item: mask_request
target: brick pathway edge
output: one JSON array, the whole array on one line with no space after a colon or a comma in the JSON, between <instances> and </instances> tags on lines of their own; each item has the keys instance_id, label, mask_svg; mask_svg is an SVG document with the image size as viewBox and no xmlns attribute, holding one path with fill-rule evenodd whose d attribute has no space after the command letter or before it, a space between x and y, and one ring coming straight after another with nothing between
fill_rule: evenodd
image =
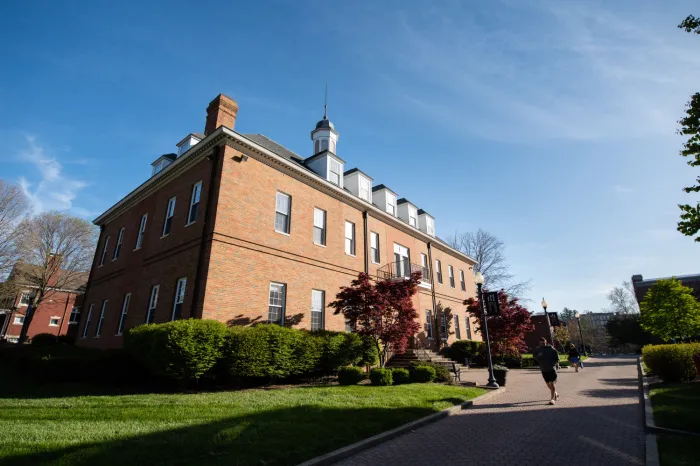
<instances>
[{"instance_id":1,"label":"brick pathway edge","mask_svg":"<svg viewBox=\"0 0 700 466\"><path fill-rule=\"evenodd\" d=\"M506 387L500 387L497 389L488 389L487 387L479 386L475 388L485 388L489 390L487 393L446 409L416 420L395 428L325 454L311 459L299 464L298 466L323 466L330 465L387 441L423 426L437 421L458 413L462 410L467 409L472 406L480 404L506 391Z\"/></svg>"}]
</instances>

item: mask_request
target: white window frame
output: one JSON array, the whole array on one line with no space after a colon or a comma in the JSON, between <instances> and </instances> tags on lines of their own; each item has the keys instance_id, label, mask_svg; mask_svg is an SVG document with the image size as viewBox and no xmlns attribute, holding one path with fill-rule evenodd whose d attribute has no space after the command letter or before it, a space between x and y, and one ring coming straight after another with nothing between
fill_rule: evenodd
<instances>
[{"instance_id":1,"label":"white window frame","mask_svg":"<svg viewBox=\"0 0 700 466\"><path fill-rule=\"evenodd\" d=\"M110 236L107 236L104 243L103 250L100 261L99 266L100 267L104 266L104 262L106 257Z\"/></svg>"},{"instance_id":2,"label":"white window frame","mask_svg":"<svg viewBox=\"0 0 700 466\"><path fill-rule=\"evenodd\" d=\"M270 282L268 290L268 315L267 320L271 323L275 323L279 325L284 326L285 315L286 311L286 297L287 285L283 283L275 282ZM280 303L272 304L272 298L273 287L276 291L279 288L281 294L280 299ZM270 319L270 308L272 307L277 308L279 312L279 319L274 321Z\"/></svg>"},{"instance_id":3,"label":"white window frame","mask_svg":"<svg viewBox=\"0 0 700 466\"><path fill-rule=\"evenodd\" d=\"M387 208L386 209L388 213L395 217L397 216L397 207L396 203L397 201L396 196L389 192L387 192L386 195L386 204Z\"/></svg>"},{"instance_id":4,"label":"white window frame","mask_svg":"<svg viewBox=\"0 0 700 466\"><path fill-rule=\"evenodd\" d=\"M358 174L358 187L359 197L367 202L371 202L371 183L369 179Z\"/></svg>"},{"instance_id":5,"label":"white window frame","mask_svg":"<svg viewBox=\"0 0 700 466\"><path fill-rule=\"evenodd\" d=\"M325 291L313 289L312 292L311 315L311 330L325 330ZM314 314L321 314L318 317L318 324L314 327ZM318 298L320 293L320 303Z\"/></svg>"},{"instance_id":6,"label":"white window frame","mask_svg":"<svg viewBox=\"0 0 700 466\"><path fill-rule=\"evenodd\" d=\"M378 233L374 232L370 232L370 246L371 246L370 250L371 254L370 253L372 263L376 264L380 264L380 242Z\"/></svg>"},{"instance_id":7,"label":"white window frame","mask_svg":"<svg viewBox=\"0 0 700 466\"><path fill-rule=\"evenodd\" d=\"M101 330L104 320L105 313L106 311L106 307L108 303L108 299L104 299L102 304L100 316L98 322L98 324L96 328L94 338L99 338L101 334Z\"/></svg>"},{"instance_id":8,"label":"white window frame","mask_svg":"<svg viewBox=\"0 0 700 466\"><path fill-rule=\"evenodd\" d=\"M187 279L186 277L180 277L177 281L171 317L171 321L174 321L178 305L183 305L186 291ZM180 318L182 313L180 309L180 315L177 317Z\"/></svg>"},{"instance_id":9,"label":"white window frame","mask_svg":"<svg viewBox=\"0 0 700 466\"><path fill-rule=\"evenodd\" d=\"M117 244L116 244L112 260L114 261L118 259L123 241L124 231L125 233L125 227L121 227L119 231L117 240Z\"/></svg>"},{"instance_id":10,"label":"white window frame","mask_svg":"<svg viewBox=\"0 0 700 466\"><path fill-rule=\"evenodd\" d=\"M422 281L427 282L429 279L429 277L428 256L426 254L422 253L420 254L421 258L422 277Z\"/></svg>"},{"instance_id":11,"label":"white window frame","mask_svg":"<svg viewBox=\"0 0 700 466\"><path fill-rule=\"evenodd\" d=\"M428 235L433 236L435 235L434 224L434 220L431 218L426 216L426 230Z\"/></svg>"},{"instance_id":12,"label":"white window frame","mask_svg":"<svg viewBox=\"0 0 700 466\"><path fill-rule=\"evenodd\" d=\"M188 212L188 221L186 227L196 222L198 214L198 208L200 203L202 183L202 179L193 185L191 196L190 206ZM192 217L194 212L194 219Z\"/></svg>"},{"instance_id":13,"label":"white window frame","mask_svg":"<svg viewBox=\"0 0 700 466\"><path fill-rule=\"evenodd\" d=\"M90 304L87 316L85 325L83 329L82 338L83 339L87 338L87 335L91 318L93 308L94 304Z\"/></svg>"},{"instance_id":14,"label":"white window frame","mask_svg":"<svg viewBox=\"0 0 700 466\"><path fill-rule=\"evenodd\" d=\"M449 336L448 334L447 336L447 319L444 311L440 314L441 318L440 322L441 328L441 339L447 341Z\"/></svg>"},{"instance_id":15,"label":"white window frame","mask_svg":"<svg viewBox=\"0 0 700 466\"><path fill-rule=\"evenodd\" d=\"M469 316L465 316L465 327L467 340L471 340L472 338L472 336L470 324L470 320Z\"/></svg>"},{"instance_id":16,"label":"white window frame","mask_svg":"<svg viewBox=\"0 0 700 466\"><path fill-rule=\"evenodd\" d=\"M408 207L409 225L414 227L417 228L417 210L411 206L409 205Z\"/></svg>"},{"instance_id":17,"label":"white window frame","mask_svg":"<svg viewBox=\"0 0 700 466\"><path fill-rule=\"evenodd\" d=\"M456 340L461 340L461 331L459 321L459 316L455 315L454 317L455 335Z\"/></svg>"},{"instance_id":18,"label":"white window frame","mask_svg":"<svg viewBox=\"0 0 700 466\"><path fill-rule=\"evenodd\" d=\"M439 284L443 284L442 277L441 261L437 260L435 261L436 265L436 277Z\"/></svg>"},{"instance_id":19,"label":"white window frame","mask_svg":"<svg viewBox=\"0 0 700 466\"><path fill-rule=\"evenodd\" d=\"M459 271L460 273L460 279L461 289L462 291L466 291L466 287L464 271L460 269Z\"/></svg>"},{"instance_id":20,"label":"white window frame","mask_svg":"<svg viewBox=\"0 0 700 466\"><path fill-rule=\"evenodd\" d=\"M76 306L72 307L71 312L69 318L69 325L73 325L78 323L79 322L80 314L80 307L74 307Z\"/></svg>"},{"instance_id":21,"label":"white window frame","mask_svg":"<svg viewBox=\"0 0 700 466\"><path fill-rule=\"evenodd\" d=\"M29 292L22 292L20 296L20 301L18 307L21 306L27 306L32 303L31 302L32 298L32 294L30 290ZM26 297L27 302L25 303L22 301L25 299L25 295Z\"/></svg>"},{"instance_id":22,"label":"white window frame","mask_svg":"<svg viewBox=\"0 0 700 466\"><path fill-rule=\"evenodd\" d=\"M345 223L345 254L352 256L356 256L356 236L355 232L356 232L354 223L346 220ZM350 231L347 229L350 228ZM347 235L350 234L350 237Z\"/></svg>"},{"instance_id":23,"label":"white window frame","mask_svg":"<svg viewBox=\"0 0 700 466\"><path fill-rule=\"evenodd\" d=\"M22 325L24 324L25 316L23 316L15 315L13 321L13 325Z\"/></svg>"},{"instance_id":24,"label":"white window frame","mask_svg":"<svg viewBox=\"0 0 700 466\"><path fill-rule=\"evenodd\" d=\"M342 188L343 168L343 164L342 164L330 156L328 159L328 181ZM333 175L337 175L337 183L334 179ZM335 163L336 167L333 167Z\"/></svg>"},{"instance_id":25,"label":"white window frame","mask_svg":"<svg viewBox=\"0 0 700 466\"><path fill-rule=\"evenodd\" d=\"M322 246L326 246L327 237L326 232L327 213L325 210L314 207L314 227L313 240L314 244ZM320 230L321 239L318 242L316 239L316 231Z\"/></svg>"},{"instance_id":26,"label":"white window frame","mask_svg":"<svg viewBox=\"0 0 700 466\"><path fill-rule=\"evenodd\" d=\"M426 333L428 340L433 340L434 338L433 328L432 323L432 314L431 310L427 309L425 312L426 318Z\"/></svg>"},{"instance_id":27,"label":"white window frame","mask_svg":"<svg viewBox=\"0 0 700 466\"><path fill-rule=\"evenodd\" d=\"M134 250L137 250L141 248L146 227L147 223L148 214L146 213L141 216L141 218L139 228L136 245Z\"/></svg>"},{"instance_id":28,"label":"white window frame","mask_svg":"<svg viewBox=\"0 0 700 466\"><path fill-rule=\"evenodd\" d=\"M274 230L279 233L286 235L290 235L291 229L291 207L292 199L291 195L278 191L277 190L275 198L275 207L274 226ZM277 227L277 218L278 214L286 217L286 231L279 230ZM288 199L287 207L287 211L285 212L281 209L279 200L280 196Z\"/></svg>"},{"instance_id":29,"label":"white window frame","mask_svg":"<svg viewBox=\"0 0 700 466\"><path fill-rule=\"evenodd\" d=\"M125 293L123 303L119 322L116 335L119 336L123 334L125 324L131 297L131 293Z\"/></svg>"},{"instance_id":30,"label":"white window frame","mask_svg":"<svg viewBox=\"0 0 700 466\"><path fill-rule=\"evenodd\" d=\"M146 318L146 323L148 324L153 323L155 317L155 313L157 305L159 294L159 284L151 286L151 291L149 297L149 301Z\"/></svg>"},{"instance_id":31,"label":"white window frame","mask_svg":"<svg viewBox=\"0 0 700 466\"><path fill-rule=\"evenodd\" d=\"M48 326L53 327L59 327L60 325L61 317L59 316L51 316L49 322ZM55 319L56 323L52 323Z\"/></svg>"},{"instance_id":32,"label":"white window frame","mask_svg":"<svg viewBox=\"0 0 700 466\"><path fill-rule=\"evenodd\" d=\"M172 220L174 216L174 212L176 204L176 196L169 198L167 206L163 226L162 234L161 238L168 236L172 230Z\"/></svg>"},{"instance_id":33,"label":"white window frame","mask_svg":"<svg viewBox=\"0 0 700 466\"><path fill-rule=\"evenodd\" d=\"M455 288L455 281L454 274L454 270L452 265L448 265L448 271L450 283L450 287L453 288Z\"/></svg>"}]
</instances>

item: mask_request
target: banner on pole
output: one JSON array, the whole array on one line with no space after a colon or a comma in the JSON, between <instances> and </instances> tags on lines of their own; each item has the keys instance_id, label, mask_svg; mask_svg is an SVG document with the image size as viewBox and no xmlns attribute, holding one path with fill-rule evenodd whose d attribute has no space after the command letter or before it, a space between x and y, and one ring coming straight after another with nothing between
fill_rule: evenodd
<instances>
[{"instance_id":1,"label":"banner on pole","mask_svg":"<svg viewBox=\"0 0 700 466\"><path fill-rule=\"evenodd\" d=\"M498 292L486 292L485 295L486 314L490 316L495 316L500 315L500 307L498 297Z\"/></svg>"}]
</instances>

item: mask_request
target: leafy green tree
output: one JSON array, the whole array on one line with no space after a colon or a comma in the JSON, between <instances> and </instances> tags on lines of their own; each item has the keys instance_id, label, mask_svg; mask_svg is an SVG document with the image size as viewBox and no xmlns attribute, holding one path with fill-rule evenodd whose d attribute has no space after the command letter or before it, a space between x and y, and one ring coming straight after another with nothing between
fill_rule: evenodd
<instances>
[{"instance_id":1,"label":"leafy green tree","mask_svg":"<svg viewBox=\"0 0 700 466\"><path fill-rule=\"evenodd\" d=\"M642 328L666 341L676 338L681 338L700 334L700 305L694 296L691 288L683 286L679 280L672 278L657 281L649 290L641 304L641 322Z\"/></svg>"},{"instance_id":2,"label":"leafy green tree","mask_svg":"<svg viewBox=\"0 0 700 466\"><path fill-rule=\"evenodd\" d=\"M618 315L610 319L606 325L606 329L611 339L612 346L623 346L629 344L643 346L650 343L651 335L642 328L640 314L631 314L629 315Z\"/></svg>"},{"instance_id":3,"label":"leafy green tree","mask_svg":"<svg viewBox=\"0 0 700 466\"><path fill-rule=\"evenodd\" d=\"M575 318L576 310L567 308L568 307L564 307L563 309L558 315L561 321L567 323Z\"/></svg>"},{"instance_id":4,"label":"leafy green tree","mask_svg":"<svg viewBox=\"0 0 700 466\"><path fill-rule=\"evenodd\" d=\"M690 158L687 162L690 167L700 167L700 93L695 93L691 98L686 107L686 114L679 122L681 128L678 133L688 138L681 151L681 156ZM700 202L696 202L696 205L689 204L679 205L681 212L681 218L676 229L684 235L692 237L696 235L695 241L700 243ZM690 14L678 27L690 33L700 34L700 19ZM683 189L687 193L700 193L700 175L696 180L696 184Z\"/></svg>"}]
</instances>

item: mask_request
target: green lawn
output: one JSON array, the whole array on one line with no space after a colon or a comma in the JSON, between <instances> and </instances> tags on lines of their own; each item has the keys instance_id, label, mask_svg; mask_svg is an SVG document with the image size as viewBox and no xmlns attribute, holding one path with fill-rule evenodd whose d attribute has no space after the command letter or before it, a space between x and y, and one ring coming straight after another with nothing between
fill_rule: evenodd
<instances>
[{"instance_id":1,"label":"green lawn","mask_svg":"<svg viewBox=\"0 0 700 466\"><path fill-rule=\"evenodd\" d=\"M335 386L264 389L188 394L85 395L90 392L83 387L66 386L62 388L10 386L5 382L0 385L0 465L151 465L198 464L215 465L292 465L451 406L484 393L481 389L429 384L414 384L391 387L354 386L346 387Z\"/></svg>"},{"instance_id":2,"label":"green lawn","mask_svg":"<svg viewBox=\"0 0 700 466\"><path fill-rule=\"evenodd\" d=\"M650 397L654 413L655 422L658 426L663 427L681 430L691 431L700 433L700 382L695 383L661 384L651 386Z\"/></svg>"},{"instance_id":3,"label":"green lawn","mask_svg":"<svg viewBox=\"0 0 700 466\"><path fill-rule=\"evenodd\" d=\"M568 354L564 354L560 353L559 358L560 362L568 362ZM532 359L533 355L530 353L525 353L527 354L522 354L522 359ZM587 356L582 356L581 359L585 361L589 357Z\"/></svg>"},{"instance_id":4,"label":"green lawn","mask_svg":"<svg viewBox=\"0 0 700 466\"><path fill-rule=\"evenodd\" d=\"M697 466L700 462L698 454L698 441L697 437L683 436L676 436L672 437L662 436L658 436L657 441L659 453L660 464L663 466Z\"/></svg>"}]
</instances>

